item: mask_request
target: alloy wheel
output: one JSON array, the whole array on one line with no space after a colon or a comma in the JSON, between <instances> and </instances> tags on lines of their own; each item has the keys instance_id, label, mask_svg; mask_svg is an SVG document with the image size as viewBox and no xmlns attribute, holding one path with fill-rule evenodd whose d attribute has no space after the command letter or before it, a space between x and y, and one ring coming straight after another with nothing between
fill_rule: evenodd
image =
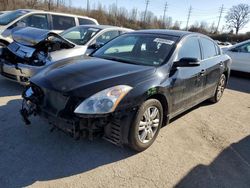
<instances>
[{"instance_id":1,"label":"alloy wheel","mask_svg":"<svg viewBox=\"0 0 250 188\"><path fill-rule=\"evenodd\" d=\"M226 79L224 74L223 74L220 79L219 84L218 82L217 93L217 97L216 95L218 101L222 96L223 92L224 92Z\"/></svg>"},{"instance_id":2,"label":"alloy wheel","mask_svg":"<svg viewBox=\"0 0 250 188\"><path fill-rule=\"evenodd\" d=\"M157 131L159 127L160 119L160 115L159 110L158 108L154 106L149 106L145 111L139 123L138 133L138 137L140 141L140 142L144 143L144 144L149 142L153 137L154 139L155 134Z\"/></svg>"}]
</instances>

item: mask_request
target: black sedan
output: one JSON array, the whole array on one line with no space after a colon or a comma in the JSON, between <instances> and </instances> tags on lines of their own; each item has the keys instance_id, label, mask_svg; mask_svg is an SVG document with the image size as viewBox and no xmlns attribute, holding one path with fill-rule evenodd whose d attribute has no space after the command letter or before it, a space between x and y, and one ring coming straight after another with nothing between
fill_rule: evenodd
<instances>
[{"instance_id":1,"label":"black sedan","mask_svg":"<svg viewBox=\"0 0 250 188\"><path fill-rule=\"evenodd\" d=\"M28 117L33 114L45 117L52 126L69 133L76 138L86 136L91 139L98 135L117 145L129 145L133 150L142 151L149 147L155 140L161 127L168 123L170 119L207 99L214 103L218 102L221 98L229 77L231 60L227 55L223 54L217 44L207 36L191 32L163 30L143 30L125 34L111 41L95 52L91 56L84 59L76 57L60 61L46 68L32 78L30 86L23 93L24 101L20 112L26 123L30 123Z\"/></svg>"}]
</instances>

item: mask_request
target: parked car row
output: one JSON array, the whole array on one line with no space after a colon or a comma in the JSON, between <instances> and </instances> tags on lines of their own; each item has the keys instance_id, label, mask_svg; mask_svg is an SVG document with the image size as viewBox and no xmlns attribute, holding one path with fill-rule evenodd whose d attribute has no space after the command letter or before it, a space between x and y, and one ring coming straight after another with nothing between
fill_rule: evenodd
<instances>
[{"instance_id":1,"label":"parked car row","mask_svg":"<svg viewBox=\"0 0 250 188\"><path fill-rule=\"evenodd\" d=\"M11 36L13 29L15 30L19 28L26 27L32 27L42 29L50 30L58 33L75 26L82 25L91 24L98 25L98 23L95 19L84 16L80 16L68 14L59 13L36 10L24 9L20 9L18 10L12 11L8 11L8 12L0 15L0 45L7 45L11 43L13 41Z\"/></svg>"},{"instance_id":2,"label":"parked car row","mask_svg":"<svg viewBox=\"0 0 250 188\"><path fill-rule=\"evenodd\" d=\"M201 34L183 31L165 30L147 30L133 31L128 29L111 26L95 25L81 25L69 29L59 34L51 31L33 27L20 28L12 33L13 42L2 49L0 71L3 76L27 85L22 95L23 101L20 113L25 123L30 124L30 116L37 115L47 120L53 127L68 133L75 138L86 136L91 139L98 135L111 142L118 145L128 145L136 151L142 151L148 148L155 140L161 127L167 124L169 120L205 100L215 103L221 99L230 74L231 58L222 52L221 48L210 38Z\"/></svg>"}]
</instances>

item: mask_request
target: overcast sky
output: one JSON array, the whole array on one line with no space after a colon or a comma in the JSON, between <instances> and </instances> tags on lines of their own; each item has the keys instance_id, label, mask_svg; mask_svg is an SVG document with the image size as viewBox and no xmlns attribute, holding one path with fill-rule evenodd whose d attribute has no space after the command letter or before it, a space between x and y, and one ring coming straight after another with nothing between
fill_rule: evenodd
<instances>
[{"instance_id":1,"label":"overcast sky","mask_svg":"<svg viewBox=\"0 0 250 188\"><path fill-rule=\"evenodd\" d=\"M209 24L214 23L212 22L218 23L219 11L220 7L224 4L224 9L222 18L220 28L226 23L224 18L228 10L234 5L241 3L245 3L250 5L250 0L166 0L149 0L148 10L152 12L159 17L163 15L164 6L166 2L168 3L167 16L173 17L173 22L177 20L177 21L181 21L182 25L181 26L185 28L186 24L189 6L192 6L192 10L190 20L190 25L198 21L205 21ZM146 0L117 0L118 7L124 7L129 10L136 8L141 11L145 11L145 4ZM89 0L91 7L97 6L99 2L107 6L116 2L116 0ZM87 0L72 0L72 6L86 8ZM241 33L250 31L250 22L245 27L245 28L241 30Z\"/></svg>"}]
</instances>

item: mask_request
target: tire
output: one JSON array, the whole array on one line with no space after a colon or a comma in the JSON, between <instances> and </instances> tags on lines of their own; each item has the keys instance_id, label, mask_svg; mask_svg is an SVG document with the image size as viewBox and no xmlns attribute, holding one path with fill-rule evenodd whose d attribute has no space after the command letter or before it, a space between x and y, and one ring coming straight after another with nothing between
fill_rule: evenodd
<instances>
[{"instance_id":1,"label":"tire","mask_svg":"<svg viewBox=\"0 0 250 188\"><path fill-rule=\"evenodd\" d=\"M130 129L129 136L129 144L130 148L136 151L143 151L152 145L152 144L155 140L158 134L163 122L163 108L161 104L158 100L154 99L150 99L146 101L140 106L140 107L132 124Z\"/></svg>"},{"instance_id":2,"label":"tire","mask_svg":"<svg viewBox=\"0 0 250 188\"><path fill-rule=\"evenodd\" d=\"M222 96L225 89L226 83L226 78L225 74L222 74L217 85L215 93L213 97L209 99L210 102L215 103L219 102Z\"/></svg>"}]
</instances>

